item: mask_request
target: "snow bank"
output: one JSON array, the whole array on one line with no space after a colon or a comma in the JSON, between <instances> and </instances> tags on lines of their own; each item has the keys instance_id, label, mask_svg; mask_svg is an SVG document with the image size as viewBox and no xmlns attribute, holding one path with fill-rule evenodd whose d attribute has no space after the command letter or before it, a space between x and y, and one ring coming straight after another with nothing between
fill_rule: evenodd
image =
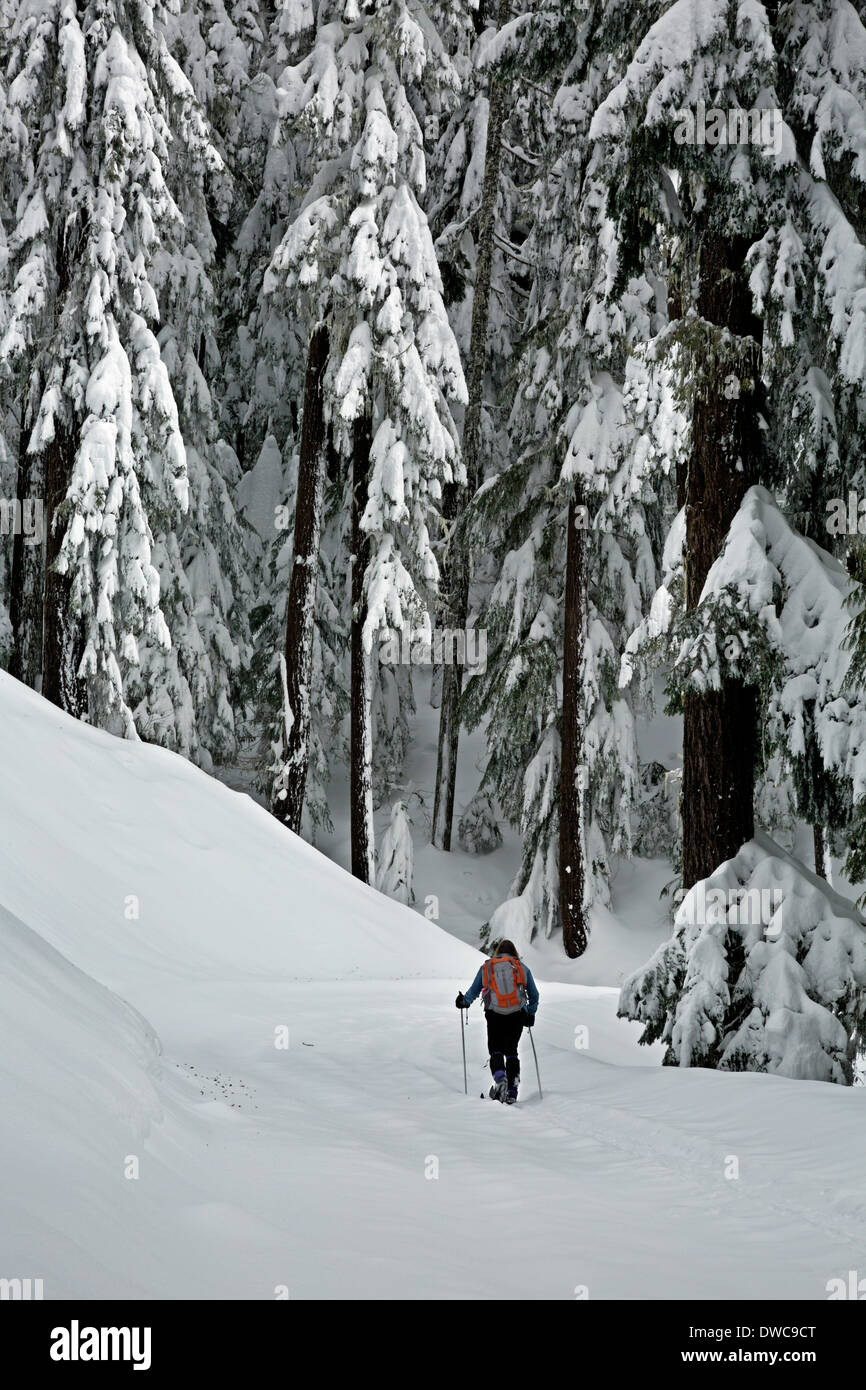
<instances>
[{"instance_id":1,"label":"snow bank","mask_svg":"<svg viewBox=\"0 0 866 1390\"><path fill-rule=\"evenodd\" d=\"M151 1018L160 1013L167 988L242 977L275 981L471 977L480 955L422 916L364 886L283 827L246 795L233 792L174 754L153 746L123 741L77 723L4 673L0 673L0 757L4 770L0 874L0 897L5 907L91 975L139 1002Z\"/></svg>"},{"instance_id":2,"label":"snow bank","mask_svg":"<svg viewBox=\"0 0 866 1390\"><path fill-rule=\"evenodd\" d=\"M0 1230L2 1234L2 1278L44 1279L44 1297L57 1296L56 1280L77 1272L87 1282L80 1248L109 1248L116 1243L116 1225L125 1183L135 1181L127 1161L137 1154L153 1125L164 1118L159 1090L160 1048L152 1029L135 1010L70 964L11 914L0 907L0 1015L3 1019L3 1046L0 1050L0 1092L4 1122L0 1129Z\"/></svg>"}]
</instances>

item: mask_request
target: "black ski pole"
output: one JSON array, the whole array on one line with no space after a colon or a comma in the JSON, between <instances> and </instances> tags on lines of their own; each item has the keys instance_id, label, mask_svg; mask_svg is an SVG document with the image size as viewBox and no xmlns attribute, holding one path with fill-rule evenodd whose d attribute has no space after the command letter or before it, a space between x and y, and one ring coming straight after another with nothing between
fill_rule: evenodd
<instances>
[{"instance_id":1,"label":"black ski pole","mask_svg":"<svg viewBox=\"0 0 866 1390\"><path fill-rule=\"evenodd\" d=\"M540 1079L540 1072L539 1072L537 1055L534 1043L533 1031L530 1028L529 1032L530 1040L532 1047L538 1081L539 1097L543 1100L543 1094Z\"/></svg>"},{"instance_id":2,"label":"black ski pole","mask_svg":"<svg viewBox=\"0 0 866 1390\"><path fill-rule=\"evenodd\" d=\"M468 1088L466 1064L465 1035L465 1020L464 1011L461 1007L460 1013L461 1017L461 1038L463 1054L464 1086L464 1093L468 1095Z\"/></svg>"}]
</instances>

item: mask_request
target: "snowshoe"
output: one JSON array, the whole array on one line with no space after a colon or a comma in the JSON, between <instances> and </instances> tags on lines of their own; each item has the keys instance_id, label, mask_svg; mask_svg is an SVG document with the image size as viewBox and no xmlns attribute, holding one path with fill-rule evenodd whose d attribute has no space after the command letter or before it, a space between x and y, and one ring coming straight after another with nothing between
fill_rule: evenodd
<instances>
[{"instance_id":1,"label":"snowshoe","mask_svg":"<svg viewBox=\"0 0 866 1390\"><path fill-rule=\"evenodd\" d=\"M497 1100L504 1103L506 1098L507 1086L506 1074L503 1072L496 1072L491 1086L489 1092L489 1099Z\"/></svg>"}]
</instances>

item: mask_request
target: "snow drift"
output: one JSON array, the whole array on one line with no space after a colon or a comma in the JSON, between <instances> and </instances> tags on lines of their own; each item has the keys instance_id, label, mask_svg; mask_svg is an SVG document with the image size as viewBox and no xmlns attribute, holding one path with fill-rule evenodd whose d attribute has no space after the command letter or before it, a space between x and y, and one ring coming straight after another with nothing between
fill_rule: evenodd
<instances>
[{"instance_id":1,"label":"snow drift","mask_svg":"<svg viewBox=\"0 0 866 1390\"><path fill-rule=\"evenodd\" d=\"M126 1288L137 1286L129 1271L146 1249L145 1235L117 1242L115 1228L124 1182L124 1165L165 1115L160 1088L159 1046L152 1029L135 1010L73 966L6 910L0 907L0 943L3 1046L0 1050L0 1092L4 1117L0 1132L0 1221L3 1278L47 1278L46 1297L56 1291L58 1280L84 1294L119 1275ZM98 1271L82 1254L82 1250L115 1251L114 1268L107 1262ZM150 1203L144 1201L151 1221L156 1215Z\"/></svg>"},{"instance_id":2,"label":"snow drift","mask_svg":"<svg viewBox=\"0 0 866 1390\"><path fill-rule=\"evenodd\" d=\"M170 981L202 982L256 976L273 980L449 978L477 970L478 954L417 914L364 886L283 827L245 795L232 792L178 756L158 747L124 741L74 722L8 676L0 672L0 759L4 768L3 831L0 841L0 889L3 905L84 970L122 992L133 978L145 981L156 1012Z\"/></svg>"}]
</instances>

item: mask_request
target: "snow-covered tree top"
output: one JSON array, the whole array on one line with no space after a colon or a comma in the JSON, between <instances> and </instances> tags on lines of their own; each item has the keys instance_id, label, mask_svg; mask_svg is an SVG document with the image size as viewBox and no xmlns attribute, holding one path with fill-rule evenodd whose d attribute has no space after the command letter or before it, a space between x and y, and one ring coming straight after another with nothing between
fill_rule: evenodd
<instances>
[{"instance_id":1,"label":"snow-covered tree top","mask_svg":"<svg viewBox=\"0 0 866 1390\"><path fill-rule=\"evenodd\" d=\"M316 164L301 204L273 257L263 285L268 295L298 298L308 323L328 322L331 352L325 387L326 408L337 449L347 458L351 453L354 422L369 414L372 425L368 500L361 524L374 543L367 581L368 616L364 633L369 644L379 625L401 627L405 616L422 608L424 591L436 585L439 571L428 529L431 511L440 503L443 485L462 478L462 466L451 404L466 404L466 387L457 344L444 306L440 271L428 223L419 201L426 181L423 134L413 104L429 97L428 76L434 87L458 80L421 5L383 0L361 10L351 1L336 18L323 11L311 53L279 79L286 131L314 137Z\"/></svg>"}]
</instances>

